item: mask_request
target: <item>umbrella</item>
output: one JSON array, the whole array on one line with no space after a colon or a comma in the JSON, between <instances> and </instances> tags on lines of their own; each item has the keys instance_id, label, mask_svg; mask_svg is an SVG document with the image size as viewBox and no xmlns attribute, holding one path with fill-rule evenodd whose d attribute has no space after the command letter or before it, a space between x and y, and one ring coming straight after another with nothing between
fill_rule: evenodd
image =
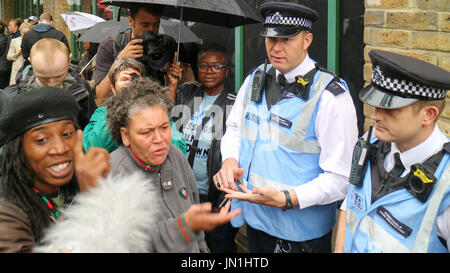
<instances>
[{"instance_id":1,"label":"umbrella","mask_svg":"<svg viewBox=\"0 0 450 273\"><path fill-rule=\"evenodd\" d=\"M262 22L262 17L243 0L116 0L104 0L99 3L128 8L136 3L161 5L165 6L164 10L162 15L168 17L182 20L205 23L227 27L234 27L249 24ZM181 22L179 36L181 35ZM179 42L177 51L179 52Z\"/></svg>"},{"instance_id":2,"label":"umbrella","mask_svg":"<svg viewBox=\"0 0 450 273\"><path fill-rule=\"evenodd\" d=\"M100 22L106 21L102 18L88 13L76 11L73 12L64 13L60 14L60 15L66 23L69 28L70 31L75 35L81 34L83 33L89 28Z\"/></svg>"},{"instance_id":3,"label":"umbrella","mask_svg":"<svg viewBox=\"0 0 450 273\"><path fill-rule=\"evenodd\" d=\"M112 20L107 21L98 23L92 27L79 37L77 41L100 43L104 40L109 38L114 37L120 32L130 28L129 24L127 20L122 20L118 21ZM182 24L181 36L179 39L178 34L179 23L171 21L165 19L161 19L160 28L160 34L165 34L173 37L177 42L179 41L182 43L192 42L196 42L201 39L196 35L186 26Z\"/></svg>"},{"instance_id":4,"label":"umbrella","mask_svg":"<svg viewBox=\"0 0 450 273\"><path fill-rule=\"evenodd\" d=\"M162 5L166 6L162 15L167 17L189 21L198 22L227 27L234 27L249 24L262 22L261 16L243 0L117 0L104 0L99 4L108 4L116 6L128 8L132 5L137 3L154 4Z\"/></svg>"}]
</instances>

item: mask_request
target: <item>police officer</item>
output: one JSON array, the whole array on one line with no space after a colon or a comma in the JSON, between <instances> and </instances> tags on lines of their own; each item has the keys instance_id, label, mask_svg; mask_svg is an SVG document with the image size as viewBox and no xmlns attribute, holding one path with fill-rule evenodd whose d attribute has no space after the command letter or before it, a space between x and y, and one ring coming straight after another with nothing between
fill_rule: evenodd
<instances>
[{"instance_id":1,"label":"police officer","mask_svg":"<svg viewBox=\"0 0 450 273\"><path fill-rule=\"evenodd\" d=\"M371 84L360 92L360 98L363 102L375 107L371 117L375 123L375 134L370 129L356 145L348 195L343 205L339 223L336 251L343 252L345 243L345 252L448 252L450 236L450 192L449 154L448 138L437 127L436 122L445 105L446 92L450 87L450 73L434 65L406 56L378 50L374 50L369 53L373 67Z\"/></svg>"},{"instance_id":2,"label":"police officer","mask_svg":"<svg viewBox=\"0 0 450 273\"><path fill-rule=\"evenodd\" d=\"M221 147L223 162L221 170L213 177L217 188L228 193L227 197L233 199L232 208L241 207L243 214L232 220L233 226L237 227L247 223L247 234L250 252L331 252L331 232L336 220L336 201L344 198L347 191L352 149L357 139L357 125L355 109L345 82L332 73L325 70L309 57L308 48L313 41L312 25L319 17L315 11L305 6L295 3L263 3L259 10L265 21L261 35L265 38L266 50L269 63L260 66L247 77L239 91L237 98L227 121L227 130L222 140ZM243 182L238 191L235 179Z\"/></svg>"}]
</instances>

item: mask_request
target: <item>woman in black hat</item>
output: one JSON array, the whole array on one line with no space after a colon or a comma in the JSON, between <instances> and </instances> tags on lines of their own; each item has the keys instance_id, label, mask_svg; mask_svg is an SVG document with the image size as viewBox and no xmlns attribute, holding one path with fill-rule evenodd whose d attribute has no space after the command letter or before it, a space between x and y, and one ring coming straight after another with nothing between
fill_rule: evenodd
<instances>
[{"instance_id":1,"label":"woman in black hat","mask_svg":"<svg viewBox=\"0 0 450 273\"><path fill-rule=\"evenodd\" d=\"M82 150L81 131L77 132L78 125L76 119L79 109L78 105L70 93L58 88L50 87L45 87L18 95L8 100L3 98L3 106L0 123L0 143L3 147L1 168L3 179L0 185L0 252L29 252L42 238L44 229L54 222L63 220L58 208L71 203L78 191L85 191L90 185L94 185L100 175L106 176L109 169L109 156L105 149L96 148L84 154Z\"/></svg>"}]
</instances>

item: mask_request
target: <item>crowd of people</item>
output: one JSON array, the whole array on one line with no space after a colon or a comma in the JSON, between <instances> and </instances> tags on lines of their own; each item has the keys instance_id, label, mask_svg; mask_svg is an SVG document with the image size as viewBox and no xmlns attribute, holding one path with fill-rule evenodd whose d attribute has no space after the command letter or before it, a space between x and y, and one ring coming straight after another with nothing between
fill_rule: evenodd
<instances>
[{"instance_id":1,"label":"crowd of people","mask_svg":"<svg viewBox=\"0 0 450 273\"><path fill-rule=\"evenodd\" d=\"M249 72L240 89L236 90L227 83L232 64L229 49L214 43L204 43L197 54L196 72L174 48L168 62L157 69L146 62L142 38L147 31L158 35L163 7L137 3L130 8L129 28L99 44L83 43L85 51L78 67L74 65L66 37L53 27L53 17L47 13L26 20L14 19L9 21L7 35L5 23L0 22L0 143L1 147L0 220L0 252L84 251L237 253L235 235L245 223L249 251L255 253L378 252L448 252L450 239L450 180L447 168L450 149L447 138L435 124L444 107L446 92L450 87L450 72L410 57L378 50L370 51L373 73L370 85L361 91L360 99L373 107L374 128L358 139L356 111L346 82L314 61L307 53L313 39L312 27L320 14L306 6L290 2L270 2L261 5L259 11L265 22L261 35L265 42L267 61ZM127 185L126 197L114 199L114 206L97 214L96 204L105 203L105 183ZM145 213L145 209L152 218L144 227L131 220L124 223L114 216ZM111 224L111 232L105 234L90 223L101 223ZM336 243L332 244L332 231L337 222ZM136 177L147 182L148 187L134 182ZM164 36L168 49L174 38ZM66 232L76 226L76 235ZM123 241L124 235L137 233ZM132 205L152 203L138 208Z\"/></svg>"}]
</instances>

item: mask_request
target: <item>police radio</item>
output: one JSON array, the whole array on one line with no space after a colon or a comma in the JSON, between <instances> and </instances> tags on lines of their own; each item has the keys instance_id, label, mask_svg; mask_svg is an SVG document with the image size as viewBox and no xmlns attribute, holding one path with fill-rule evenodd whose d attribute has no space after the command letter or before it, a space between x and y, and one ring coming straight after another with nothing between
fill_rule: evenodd
<instances>
[{"instance_id":1,"label":"police radio","mask_svg":"<svg viewBox=\"0 0 450 273\"><path fill-rule=\"evenodd\" d=\"M349 180L350 183L358 187L362 185L364 178L364 174L367 168L367 160L370 154L370 142L372 131L372 125L367 132L363 137L359 138L356 144L353 152L351 170Z\"/></svg>"},{"instance_id":2,"label":"police radio","mask_svg":"<svg viewBox=\"0 0 450 273\"><path fill-rule=\"evenodd\" d=\"M268 63L268 59L265 59L264 65L262 70L260 69L257 70L254 75L252 85L251 101L259 103L262 99L262 94L264 90L265 84L266 68Z\"/></svg>"}]
</instances>

